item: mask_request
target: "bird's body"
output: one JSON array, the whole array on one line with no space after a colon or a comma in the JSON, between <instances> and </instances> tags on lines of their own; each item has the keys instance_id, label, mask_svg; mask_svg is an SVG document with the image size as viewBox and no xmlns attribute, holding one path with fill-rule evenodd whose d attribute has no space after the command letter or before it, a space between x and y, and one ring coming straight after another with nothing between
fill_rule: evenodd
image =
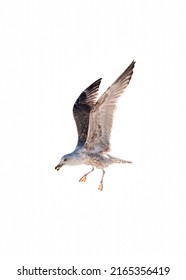
<instances>
[{"instance_id":1,"label":"bird's body","mask_svg":"<svg viewBox=\"0 0 186 280\"><path fill-rule=\"evenodd\" d=\"M86 181L86 176L96 168L102 170L103 174L99 186L99 190L103 190L103 179L105 172L103 169L114 163L131 163L131 162L114 157L109 154L110 146L110 137L112 126L114 112L116 108L116 104L119 98L129 83L132 75L135 62L133 61L129 66L96 102L96 99L101 79L96 81L83 91L75 103L73 109L74 118L76 123L78 134L78 142L76 148L72 153L64 155L61 159L59 164L54 169L59 170L64 165L70 165L70 166L83 164L92 166L92 170L85 174L79 181Z\"/></svg>"},{"instance_id":2,"label":"bird's body","mask_svg":"<svg viewBox=\"0 0 186 280\"><path fill-rule=\"evenodd\" d=\"M105 168L114 163L127 163L124 160L117 158L105 153L101 153L87 152L87 150L83 147L69 154L65 155L68 160L71 160L71 163L69 162L71 166L76 165L80 165L84 164L85 165L90 165L96 167L97 169L101 169Z\"/></svg>"}]
</instances>

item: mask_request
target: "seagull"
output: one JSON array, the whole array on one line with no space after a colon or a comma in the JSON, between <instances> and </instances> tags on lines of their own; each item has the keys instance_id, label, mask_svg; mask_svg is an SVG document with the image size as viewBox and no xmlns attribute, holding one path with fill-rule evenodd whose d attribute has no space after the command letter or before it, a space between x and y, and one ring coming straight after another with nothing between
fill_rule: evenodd
<instances>
[{"instance_id":1,"label":"seagull","mask_svg":"<svg viewBox=\"0 0 186 280\"><path fill-rule=\"evenodd\" d=\"M87 175L94 171L94 167L102 170L102 175L98 190L103 191L103 180L105 173L105 168L114 163L119 163L123 164L132 162L118 158L109 154L110 148L110 139L113 121L114 113L116 109L116 105L118 100L130 82L135 64L135 61L133 61L128 67L116 80L100 97L97 101L99 87L101 82L101 78L97 80L82 92L76 101L73 107L73 114L76 124L78 135L78 141L75 150L72 152L63 156L58 165L54 168L58 171L62 166L88 165L92 166L92 169L81 177L79 181L85 183Z\"/></svg>"}]
</instances>

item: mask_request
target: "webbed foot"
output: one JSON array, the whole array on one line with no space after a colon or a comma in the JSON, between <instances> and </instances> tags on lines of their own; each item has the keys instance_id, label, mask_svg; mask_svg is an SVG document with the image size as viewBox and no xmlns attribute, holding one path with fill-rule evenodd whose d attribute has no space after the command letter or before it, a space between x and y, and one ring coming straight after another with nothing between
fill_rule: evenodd
<instances>
[{"instance_id":1,"label":"webbed foot","mask_svg":"<svg viewBox=\"0 0 186 280\"><path fill-rule=\"evenodd\" d=\"M79 182L86 182L86 176L85 175L79 179Z\"/></svg>"},{"instance_id":2,"label":"webbed foot","mask_svg":"<svg viewBox=\"0 0 186 280\"><path fill-rule=\"evenodd\" d=\"M98 188L98 190L102 191L103 189L103 183L101 181Z\"/></svg>"}]
</instances>

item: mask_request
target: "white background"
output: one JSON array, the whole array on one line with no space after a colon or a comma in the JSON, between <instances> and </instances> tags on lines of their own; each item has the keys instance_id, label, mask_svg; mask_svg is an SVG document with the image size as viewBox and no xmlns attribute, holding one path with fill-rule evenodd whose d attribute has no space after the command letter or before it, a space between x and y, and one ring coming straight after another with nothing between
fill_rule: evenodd
<instances>
[{"instance_id":1,"label":"white background","mask_svg":"<svg viewBox=\"0 0 186 280\"><path fill-rule=\"evenodd\" d=\"M182 265L186 263L186 147L185 125L186 121L186 58L185 5L184 1L74 1L61 1L1 1L0 8L0 96L1 141L0 150L1 189L0 200L1 229L0 248L3 279L23 279L17 276L15 271L23 265L29 268L40 266L47 268L59 266L96 267L109 270L110 266L171 266L171 273L164 279L185 279ZM134 161L132 165L113 165L106 170L103 193L97 190L101 174L98 169L88 177L86 183L78 183L79 178L91 168L86 166L66 167L57 172L53 169L63 154L73 151L77 141L76 129L72 114L72 106L79 94L96 79L103 78L100 90L101 94L123 72L134 58L136 62L133 77L129 86L120 100L115 117L112 139L112 154L127 160ZM113 279L108 273L102 275L102 279Z\"/></svg>"}]
</instances>

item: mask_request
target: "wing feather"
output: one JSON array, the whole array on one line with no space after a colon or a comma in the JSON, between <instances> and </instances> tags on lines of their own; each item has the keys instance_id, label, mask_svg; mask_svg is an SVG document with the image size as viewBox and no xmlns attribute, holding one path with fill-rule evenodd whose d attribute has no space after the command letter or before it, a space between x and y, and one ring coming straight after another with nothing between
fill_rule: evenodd
<instances>
[{"instance_id":1,"label":"wing feather","mask_svg":"<svg viewBox=\"0 0 186 280\"><path fill-rule=\"evenodd\" d=\"M114 114L116 107L117 101L128 85L131 79L133 73L133 69L135 65L135 60L129 66L116 80L106 91L98 100L92 109L90 113L89 122L89 127L86 141L85 146L86 149L98 152L102 151L103 152L108 152L110 149L110 138L113 121Z\"/></svg>"},{"instance_id":2,"label":"wing feather","mask_svg":"<svg viewBox=\"0 0 186 280\"><path fill-rule=\"evenodd\" d=\"M96 81L83 91L78 98L75 103L73 107L73 113L76 124L78 135L78 140L77 147L84 145L85 141L86 141L89 123L89 118L90 112L93 106L95 105L100 83L101 83L101 79L99 79Z\"/></svg>"}]
</instances>

